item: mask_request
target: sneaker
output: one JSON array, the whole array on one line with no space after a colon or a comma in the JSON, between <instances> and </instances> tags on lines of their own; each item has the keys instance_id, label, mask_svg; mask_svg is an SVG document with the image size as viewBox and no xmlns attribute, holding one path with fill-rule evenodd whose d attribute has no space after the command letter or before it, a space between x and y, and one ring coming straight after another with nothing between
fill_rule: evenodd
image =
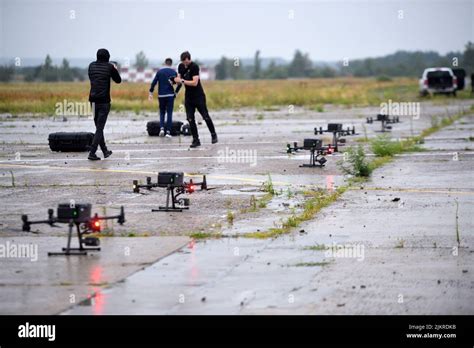
<instances>
[{"instance_id":1,"label":"sneaker","mask_svg":"<svg viewBox=\"0 0 474 348\"><path fill-rule=\"evenodd\" d=\"M165 138L166 137L167 138L171 138L172 137L169 131L167 131L166 134Z\"/></svg>"},{"instance_id":2,"label":"sneaker","mask_svg":"<svg viewBox=\"0 0 474 348\"><path fill-rule=\"evenodd\" d=\"M160 137L164 137L165 136L165 132L164 128L161 128L159 135Z\"/></svg>"},{"instance_id":3,"label":"sneaker","mask_svg":"<svg viewBox=\"0 0 474 348\"><path fill-rule=\"evenodd\" d=\"M216 133L212 134L211 133L212 139L212 144L214 144L218 142L218 138Z\"/></svg>"},{"instance_id":4,"label":"sneaker","mask_svg":"<svg viewBox=\"0 0 474 348\"><path fill-rule=\"evenodd\" d=\"M110 157L113 153L111 150L106 150L104 153L104 158L106 158Z\"/></svg>"},{"instance_id":5,"label":"sneaker","mask_svg":"<svg viewBox=\"0 0 474 348\"><path fill-rule=\"evenodd\" d=\"M95 153L89 153L88 159L94 161L100 160L100 156L99 158Z\"/></svg>"},{"instance_id":6,"label":"sneaker","mask_svg":"<svg viewBox=\"0 0 474 348\"><path fill-rule=\"evenodd\" d=\"M200 140L193 140L192 145L191 143L190 148L195 148L200 146L201 145Z\"/></svg>"}]
</instances>

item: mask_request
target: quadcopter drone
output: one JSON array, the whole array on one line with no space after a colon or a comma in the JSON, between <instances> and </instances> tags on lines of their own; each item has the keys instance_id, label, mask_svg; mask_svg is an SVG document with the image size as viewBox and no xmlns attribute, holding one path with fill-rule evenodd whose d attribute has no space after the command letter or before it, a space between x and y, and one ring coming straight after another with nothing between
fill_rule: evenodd
<instances>
[{"instance_id":1,"label":"quadcopter drone","mask_svg":"<svg viewBox=\"0 0 474 348\"><path fill-rule=\"evenodd\" d=\"M329 123L327 129L325 130L324 131L322 127L317 128L316 126L314 129L314 133L315 135L322 134L325 132L333 133L333 137L331 145L334 150L334 152L338 152L338 147L339 143L344 144L346 140L341 138L342 136L346 136L355 135L355 125L351 128L347 127L347 129L343 130L343 125L340 123Z\"/></svg>"},{"instance_id":2,"label":"quadcopter drone","mask_svg":"<svg viewBox=\"0 0 474 348\"><path fill-rule=\"evenodd\" d=\"M378 114L376 119L375 120L376 121L380 121L381 123L381 132L385 132L386 130L390 131L393 127L388 124L392 124L399 123L400 121L398 116L390 118L390 116L386 114ZM366 122L371 125L374 121L373 117L367 117Z\"/></svg>"},{"instance_id":3,"label":"quadcopter drone","mask_svg":"<svg viewBox=\"0 0 474 348\"><path fill-rule=\"evenodd\" d=\"M151 176L146 178L146 184L139 184L137 179L133 181L133 193L139 193L141 187L150 190L155 187L166 188L167 190L166 206L159 206L158 209L152 209L153 212L161 211L162 212L168 212L172 211L181 212L186 209L189 209L189 198L177 198L184 193L191 194L196 191L196 187L200 187L201 190L209 190L207 183L206 177L204 174L202 182L193 182L192 178L188 183L184 181L184 172L160 172L158 175L157 182L153 184Z\"/></svg>"},{"instance_id":4,"label":"quadcopter drone","mask_svg":"<svg viewBox=\"0 0 474 348\"><path fill-rule=\"evenodd\" d=\"M122 225L125 222L124 207L120 207L120 214L115 216L98 216L98 213L91 217L92 204L59 204L57 210L57 217L54 217L54 209L48 209L48 218L45 220L30 221L27 215L22 215L22 223L23 221L22 231L31 232L31 225L44 223L48 224L52 227L57 227L56 223L67 223L69 228L68 235L67 246L62 248L62 252L49 252L47 256L68 255L87 255L87 251L100 251L100 240L95 236L83 237L86 235L101 232L101 226L100 221L117 219L118 223ZM71 244L74 226L76 226L79 248L71 248Z\"/></svg>"},{"instance_id":5,"label":"quadcopter drone","mask_svg":"<svg viewBox=\"0 0 474 348\"><path fill-rule=\"evenodd\" d=\"M310 150L310 163L300 165L300 167L323 167L328 160L324 157L328 154L331 154L335 151L331 144L324 146L322 144L322 140L316 138L314 139L304 139L303 146L298 146L296 141L293 143L293 147L289 144L287 144L287 153L290 154L296 152L300 150Z\"/></svg>"}]
</instances>

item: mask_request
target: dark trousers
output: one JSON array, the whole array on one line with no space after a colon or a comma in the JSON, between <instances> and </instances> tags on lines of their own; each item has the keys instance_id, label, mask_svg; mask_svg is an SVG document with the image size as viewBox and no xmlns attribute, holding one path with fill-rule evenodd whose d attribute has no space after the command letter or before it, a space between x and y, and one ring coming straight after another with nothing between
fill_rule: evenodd
<instances>
[{"instance_id":1,"label":"dark trousers","mask_svg":"<svg viewBox=\"0 0 474 348\"><path fill-rule=\"evenodd\" d=\"M96 128L95 134L93 140L91 147L91 153L95 153L100 145L102 152L108 151L105 142L104 133L104 129L111 106L111 103L92 103L92 107L94 112L94 121Z\"/></svg>"},{"instance_id":2,"label":"dark trousers","mask_svg":"<svg viewBox=\"0 0 474 348\"><path fill-rule=\"evenodd\" d=\"M172 117L175 97L171 96L169 97L158 97L159 101L160 121L160 127L165 129L166 132L170 132L171 134L172 126ZM165 113L167 116L167 120L165 125L165 123Z\"/></svg>"},{"instance_id":3,"label":"dark trousers","mask_svg":"<svg viewBox=\"0 0 474 348\"><path fill-rule=\"evenodd\" d=\"M195 114L196 108L198 112L199 112L206 123L209 130L212 135L215 134L215 128L212 120L208 112L205 96L198 98L194 99L190 99L186 98L185 104L187 119L190 125L190 129L194 140L198 140L199 136L197 127L195 119Z\"/></svg>"}]
</instances>

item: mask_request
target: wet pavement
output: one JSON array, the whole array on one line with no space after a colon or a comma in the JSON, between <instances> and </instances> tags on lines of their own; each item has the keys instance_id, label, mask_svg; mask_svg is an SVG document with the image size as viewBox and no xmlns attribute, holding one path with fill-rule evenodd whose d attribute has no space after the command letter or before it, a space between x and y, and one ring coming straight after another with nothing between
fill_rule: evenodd
<instances>
[{"instance_id":1,"label":"wet pavement","mask_svg":"<svg viewBox=\"0 0 474 348\"><path fill-rule=\"evenodd\" d=\"M305 186L326 187L328 182L334 182L336 186L342 184L343 178L336 164L343 156L337 154L329 157L325 168L299 168L300 164L309 162L309 154L305 152L295 155L286 155L286 144L297 140L301 144L304 138L314 137L313 127L325 126L329 122L343 122L346 128L355 124L357 135L346 138L349 145L366 136L371 137L379 134L380 122L365 124L365 117L377 115L378 108L345 108L328 106L323 114L298 108L290 115L284 110L269 112L253 110L214 112L213 116L219 133L220 141L217 145L210 145L210 136L204 124L199 125L203 146L198 149L189 150L190 137L160 138L146 136L146 123L156 115L112 114L107 125L106 136L114 153L109 159L90 163L84 153L58 153L50 151L47 144L48 133L59 131L89 131L93 120L68 116L66 123L59 117L36 118L14 118L2 115L0 125L2 141L0 160L0 234L11 236L21 235L19 220L22 214L28 214L35 219L45 216L47 208L53 208L59 203L73 199L77 202L89 202L99 211L112 211L122 205L126 206L127 225L114 227L118 235L130 233L152 235L188 235L209 230L220 231L227 223L227 212L235 212L234 222L247 217L237 213L250 207L250 196L221 194L221 191L248 189L258 191L271 173L271 178L277 189L297 191ZM189 196L191 203L190 210L181 218L175 213L156 215L150 214L150 210L165 203L166 190L141 191L138 195L132 192L132 180L144 183L148 175L155 179L158 171L182 171L188 174L187 179L200 180L205 173L208 183L214 190L195 193ZM393 127L392 136L397 138L410 136L430 126L433 117L439 118L470 107L469 100L446 105L422 104L420 118L405 117ZM49 235L59 235L47 226L38 226L37 231ZM272 211L263 209L261 213L252 215L266 216ZM240 152L241 157L233 157L231 151ZM177 113L174 119L183 119L184 115ZM328 142L330 135L326 132L323 136ZM465 148L472 148L469 142L465 143Z\"/></svg>"},{"instance_id":2,"label":"wet pavement","mask_svg":"<svg viewBox=\"0 0 474 348\"><path fill-rule=\"evenodd\" d=\"M94 314L102 314L102 293L107 287L112 285L179 249L189 241L188 237L106 238L101 238L101 251L89 251L87 256L48 256L48 252L60 252L65 245L67 240L63 237L26 237L0 238L0 246L9 257L2 258L0 272L0 314L55 314L75 304L82 306L93 304ZM22 254L14 251L23 248Z\"/></svg>"},{"instance_id":3,"label":"wet pavement","mask_svg":"<svg viewBox=\"0 0 474 348\"><path fill-rule=\"evenodd\" d=\"M4 118L0 126L4 142L0 159L1 211L0 236L44 239L64 236L64 232L39 225L34 237L21 231L20 216L26 213L33 219L46 217L46 210L71 199L92 203L96 212L112 212L123 204L126 208L126 225L114 225L107 243L121 245L130 233L137 236L132 239L146 245L151 236L180 236L200 232L221 234L224 238L192 241L178 251L164 258L159 250L148 255L161 260L132 275L121 273L100 290L100 301L86 301L67 310L70 304L50 304L48 299L31 304L34 313L63 311L67 314L230 314L239 313L384 314L388 313L445 314L474 313L473 244L474 161L472 140L474 123L472 117L466 117L426 139L424 146L428 151L397 156L396 160L376 171L368 183L345 192L338 201L323 210L311 221L302 224L290 234L274 239L245 239L245 233L267 230L300 209L301 197L296 192L309 188L337 187L343 183L343 177L336 165L341 155L329 156L326 168L299 168L310 159L306 153L288 156L285 152L285 143L313 137L312 129L333 121L341 121L347 126L355 125L358 135L346 139L351 145L359 138L376 136L380 123L365 124L365 117L377 115L377 108L327 108L327 112L321 113L299 110L290 115L284 112L259 112L251 110L236 113L230 111L213 114L221 142L212 146L205 126L200 126L203 147L188 151L189 137L163 139L144 135L145 124L151 116L112 115L105 132L115 154L109 159L95 163L88 162L83 154L51 153L45 144L48 132L63 130L64 126L79 131L89 130L91 120L71 118L66 122L49 119L32 119L21 121ZM144 179L161 171L181 170L197 181L205 173L211 190L190 194L191 210L181 213L151 213L151 209L165 202L165 190L158 190L136 194L131 191L131 180ZM469 108L470 102L457 102L450 105L423 104L421 118L404 120L392 128L392 137L407 137L429 127L433 116L441 117ZM262 183L268 180L268 172L279 195L255 211L250 211L252 197L262 198ZM40 296L43 290L21 285L28 277L9 273L1 283L16 282L26 298ZM358 258L333 256L326 247L346 245L345 251L355 253ZM228 151L238 150L257 155L237 164ZM456 220L460 234L460 245L456 240ZM84 290L78 298L87 299L88 292ZM90 290L83 279L77 283ZM14 306L6 310L13 312L19 308ZM111 273L118 266L109 266Z\"/></svg>"}]
</instances>

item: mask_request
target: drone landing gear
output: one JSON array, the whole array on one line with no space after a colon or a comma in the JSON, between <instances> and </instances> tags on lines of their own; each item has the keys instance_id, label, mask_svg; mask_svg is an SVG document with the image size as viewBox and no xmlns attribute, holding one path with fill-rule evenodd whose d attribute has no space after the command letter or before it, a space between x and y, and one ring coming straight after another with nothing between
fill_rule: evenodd
<instances>
[{"instance_id":1,"label":"drone landing gear","mask_svg":"<svg viewBox=\"0 0 474 348\"><path fill-rule=\"evenodd\" d=\"M333 137L332 144L334 148L334 152L339 152L338 149L338 140L339 142L338 132L336 131L333 132Z\"/></svg>"},{"instance_id":2,"label":"drone landing gear","mask_svg":"<svg viewBox=\"0 0 474 348\"><path fill-rule=\"evenodd\" d=\"M388 122L384 119L382 119L381 124L381 128L380 132L385 133L383 132L391 131L392 127L393 126L391 126L386 123L390 123Z\"/></svg>"},{"instance_id":3,"label":"drone landing gear","mask_svg":"<svg viewBox=\"0 0 474 348\"><path fill-rule=\"evenodd\" d=\"M318 151L315 149L311 149L310 152L310 163L308 164L302 164L298 167L317 167L321 168L325 166L325 162L327 161L323 155L323 154Z\"/></svg>"},{"instance_id":4,"label":"drone landing gear","mask_svg":"<svg viewBox=\"0 0 474 348\"><path fill-rule=\"evenodd\" d=\"M74 223L71 221L69 224L69 228L67 244L66 248L62 248L62 252L48 252L48 256L58 256L81 255L87 255L87 251L99 251L102 249L99 247L94 247L84 248L84 244L93 243L94 241L98 242L97 238L90 238L83 239L79 224L75 224L76 225L77 235L79 244L79 248L72 248L71 245L72 237L73 233Z\"/></svg>"},{"instance_id":5,"label":"drone landing gear","mask_svg":"<svg viewBox=\"0 0 474 348\"><path fill-rule=\"evenodd\" d=\"M177 197L181 194L185 192L179 188L169 185L167 188L166 206L159 206L158 209L152 209L152 212L181 212L185 210L189 209L189 199L185 198L177 199ZM178 189L178 192L175 192L175 189ZM176 205L178 202L179 206ZM169 205L171 201L171 206Z\"/></svg>"}]
</instances>

